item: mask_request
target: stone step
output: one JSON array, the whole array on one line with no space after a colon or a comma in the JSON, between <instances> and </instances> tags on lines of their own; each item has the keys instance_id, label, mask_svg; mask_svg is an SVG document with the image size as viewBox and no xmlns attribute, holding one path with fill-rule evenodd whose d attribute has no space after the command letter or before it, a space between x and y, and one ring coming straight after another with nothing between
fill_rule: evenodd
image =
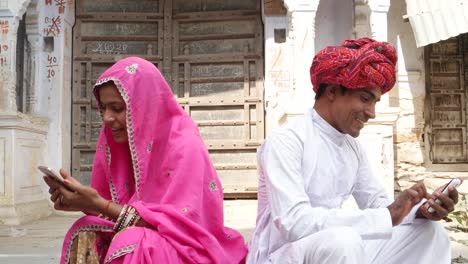
<instances>
[{"instance_id":1,"label":"stone step","mask_svg":"<svg viewBox=\"0 0 468 264\"><path fill-rule=\"evenodd\" d=\"M63 239L68 229L79 216L75 215L65 216L51 215L49 217L20 226L16 227L12 231L10 226L0 226L0 263L10 263L14 264L31 263L58 263L60 256ZM225 225L240 231L248 242L255 223L257 204L257 200L236 200L232 201L225 201L224 205L225 217ZM453 263L468 263L468 233L461 232L457 227L457 223L452 222L448 223L443 222L452 242L452 249ZM19 235L17 238L13 235Z\"/></svg>"}]
</instances>

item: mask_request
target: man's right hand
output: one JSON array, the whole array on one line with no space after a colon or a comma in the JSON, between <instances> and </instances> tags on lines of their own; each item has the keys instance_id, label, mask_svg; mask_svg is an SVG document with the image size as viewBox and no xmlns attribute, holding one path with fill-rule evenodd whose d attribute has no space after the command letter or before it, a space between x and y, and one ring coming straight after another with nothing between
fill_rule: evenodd
<instances>
[{"instance_id":1,"label":"man's right hand","mask_svg":"<svg viewBox=\"0 0 468 264\"><path fill-rule=\"evenodd\" d=\"M428 194L425 186L422 181L405 190L396 198L394 202L387 207L390 212L392 220L392 225L395 226L400 224L403 220L406 215L410 212L414 205L418 204L423 198L431 198Z\"/></svg>"}]
</instances>

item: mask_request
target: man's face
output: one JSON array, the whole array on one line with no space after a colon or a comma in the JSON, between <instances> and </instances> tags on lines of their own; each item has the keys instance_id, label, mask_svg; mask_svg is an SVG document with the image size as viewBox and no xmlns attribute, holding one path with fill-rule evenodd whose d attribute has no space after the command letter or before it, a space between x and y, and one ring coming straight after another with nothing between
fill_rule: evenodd
<instances>
[{"instance_id":1,"label":"man's face","mask_svg":"<svg viewBox=\"0 0 468 264\"><path fill-rule=\"evenodd\" d=\"M381 93L380 88L349 89L343 94L340 87L337 87L334 95L334 99L331 106L332 124L336 129L345 134L349 134L353 137L358 137L361 129L362 129L369 119L375 118L375 106L378 101L380 101Z\"/></svg>"}]
</instances>

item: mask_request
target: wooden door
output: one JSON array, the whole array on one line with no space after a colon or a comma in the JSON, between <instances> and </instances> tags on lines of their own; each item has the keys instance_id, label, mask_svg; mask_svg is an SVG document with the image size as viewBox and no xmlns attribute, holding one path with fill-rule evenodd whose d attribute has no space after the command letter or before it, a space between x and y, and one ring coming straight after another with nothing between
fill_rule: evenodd
<instances>
[{"instance_id":1,"label":"wooden door","mask_svg":"<svg viewBox=\"0 0 468 264\"><path fill-rule=\"evenodd\" d=\"M466 114L466 98L465 79L468 79L468 73L465 73L464 66L464 54L468 55L468 49L463 49L463 37L455 37L429 46L426 50L428 56L426 68L428 76L427 83L429 89L430 103L430 127L427 132L427 137L429 140L429 156L433 164L441 164L466 163L468 160L466 138L467 129Z\"/></svg>"},{"instance_id":2,"label":"wooden door","mask_svg":"<svg viewBox=\"0 0 468 264\"><path fill-rule=\"evenodd\" d=\"M260 1L182 0L163 1L99 0L77 0L77 15L74 33L73 114L73 172L85 183L89 182L95 146L101 123L91 90L94 82L99 75L114 62L121 58L132 55L136 55L152 61L161 71L172 88L177 100L197 123L222 182L226 196L242 197L256 195L257 184L255 152L264 138L263 73L263 28L261 20Z\"/></svg>"}]
</instances>

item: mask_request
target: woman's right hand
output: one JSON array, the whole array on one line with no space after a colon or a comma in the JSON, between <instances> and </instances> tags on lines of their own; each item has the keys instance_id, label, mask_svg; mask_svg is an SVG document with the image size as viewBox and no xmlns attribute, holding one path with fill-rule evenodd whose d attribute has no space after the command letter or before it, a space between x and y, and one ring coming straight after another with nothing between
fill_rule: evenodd
<instances>
[{"instance_id":1,"label":"woman's right hand","mask_svg":"<svg viewBox=\"0 0 468 264\"><path fill-rule=\"evenodd\" d=\"M99 195L95 189L91 187L83 185L77 180L69 175L68 173L61 169L60 173L64 179L64 183L68 188L68 189L56 181L51 179L46 176L44 178L45 182L50 186L49 193L51 193L51 201L54 202L54 207L56 210L69 211L98 211L107 201Z\"/></svg>"}]
</instances>

